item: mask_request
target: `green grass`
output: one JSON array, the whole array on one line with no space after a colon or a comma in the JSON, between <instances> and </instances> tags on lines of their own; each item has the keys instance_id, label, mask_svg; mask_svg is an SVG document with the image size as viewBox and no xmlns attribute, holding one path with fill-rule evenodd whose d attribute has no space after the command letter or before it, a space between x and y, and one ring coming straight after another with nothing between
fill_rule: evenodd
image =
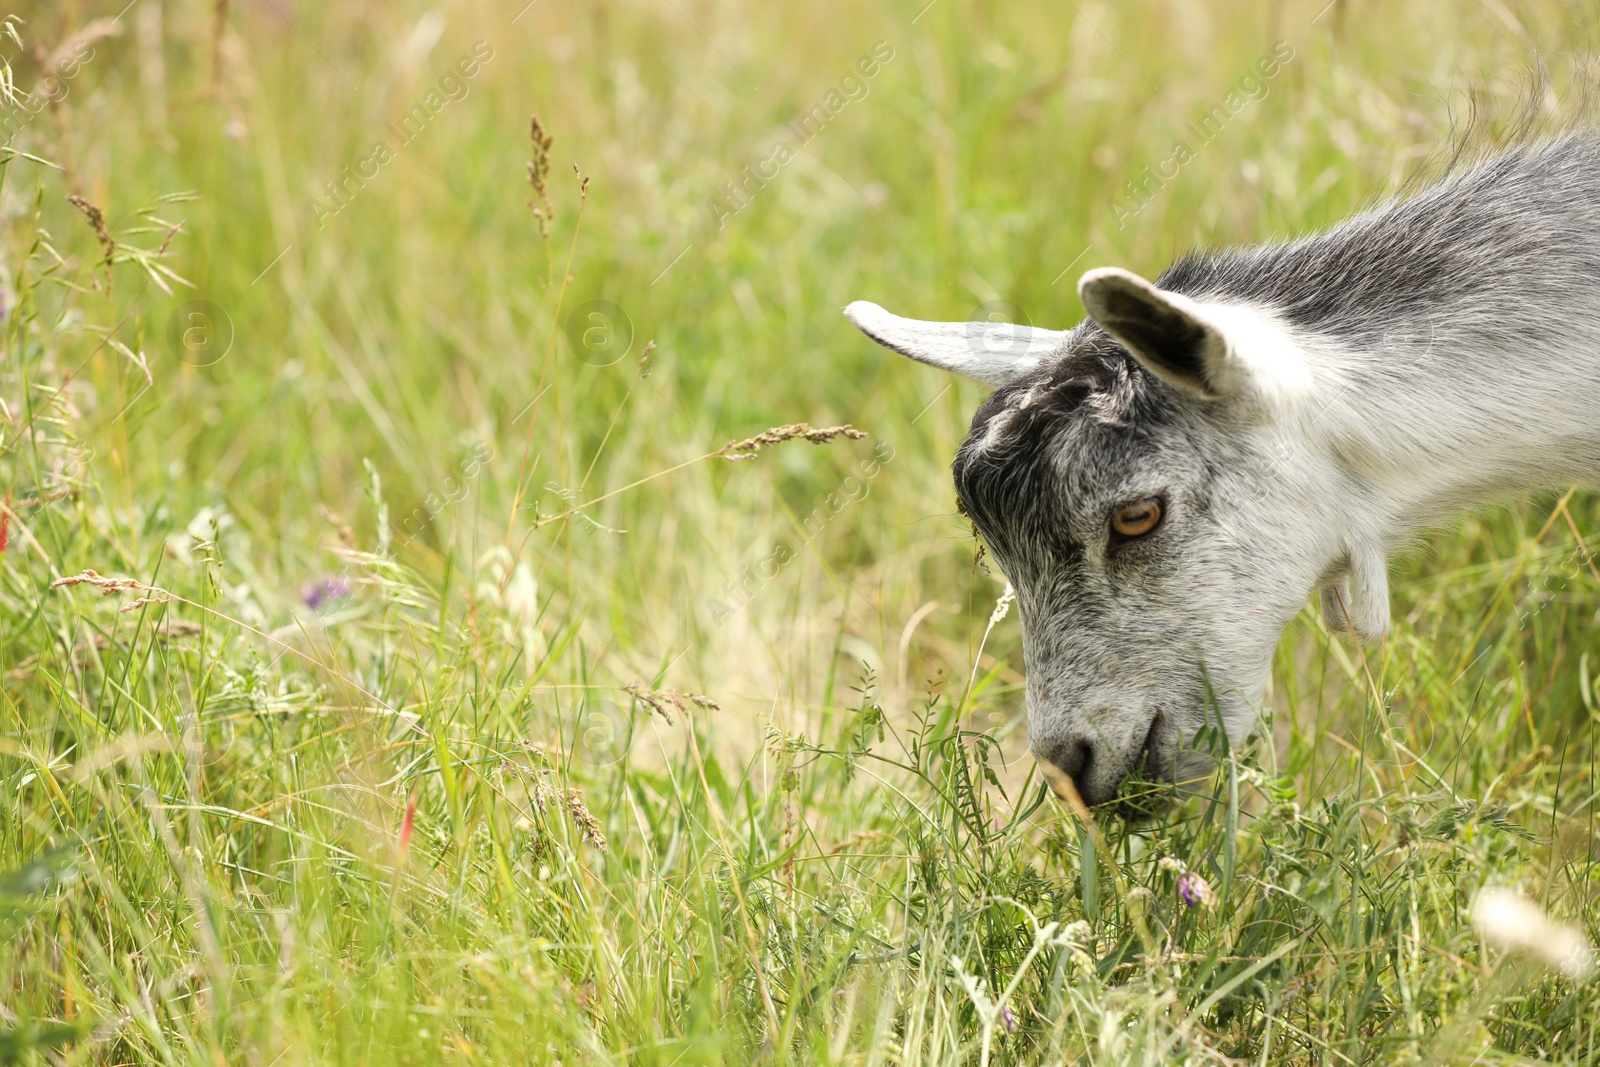
<instances>
[{"instance_id":1,"label":"green grass","mask_svg":"<svg viewBox=\"0 0 1600 1067\"><path fill-rule=\"evenodd\" d=\"M1462 522L1395 563L1395 631L1381 650L1327 635L1309 608L1282 642L1263 739L1227 759L1203 796L1142 823L1078 821L1044 793L1027 757L1015 615L986 630L1004 581L979 563L945 469L981 390L883 355L837 314L856 297L924 317L962 318L1004 300L1043 326L1077 321L1076 274L1109 263L1153 273L1187 246L1259 240L1324 225L1430 171L1453 137L1483 145L1517 123L1535 56L1548 68L1539 125L1580 115L1593 17L1552 0L1166 4L705 4L499 3L233 4L140 0L69 80L65 103L16 124L1 168L0 483L11 513L0 575L0 973L0 1062L131 1063L1060 1063L1600 1062L1600 990L1484 946L1467 919L1478 886L1510 885L1598 939L1596 687L1600 579L1575 540L1600 530L1600 498L1537 499ZM1294 57L1128 220L1125 183L1162 162L1280 40ZM787 122L823 100L882 41L893 57L735 213L720 188L770 158ZM35 87L39 56L121 4L71 0L30 6L8 55L20 88ZM864 428L867 440L778 444L741 463L709 455L728 441L797 421ZM387 131L480 41L494 53L409 144ZM605 366L570 320L590 300L621 308L632 348ZM551 134L548 239L528 206L529 113ZM393 150L337 215L310 205L383 138ZM211 301L214 347L184 350L180 304ZM50 588L87 568L165 592ZM70 192L102 208L116 246L112 266ZM1180 902L1177 865L1208 879L1214 907Z\"/></svg>"}]
</instances>

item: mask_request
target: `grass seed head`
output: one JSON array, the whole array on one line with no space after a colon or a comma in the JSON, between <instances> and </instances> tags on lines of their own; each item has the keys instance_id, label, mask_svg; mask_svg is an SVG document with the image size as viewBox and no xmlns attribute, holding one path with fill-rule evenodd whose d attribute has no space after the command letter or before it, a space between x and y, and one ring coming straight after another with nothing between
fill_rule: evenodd
<instances>
[{"instance_id":1,"label":"grass seed head","mask_svg":"<svg viewBox=\"0 0 1600 1067\"><path fill-rule=\"evenodd\" d=\"M533 114L530 118L530 135L533 155L527 165L528 181L538 197L538 204L530 200L529 205L539 224L541 236L548 238L550 225L553 214L547 191L547 181L549 169L549 151L553 140L545 131L538 116Z\"/></svg>"},{"instance_id":2,"label":"grass seed head","mask_svg":"<svg viewBox=\"0 0 1600 1067\"><path fill-rule=\"evenodd\" d=\"M160 588L144 584L130 578L113 578L100 575L92 569L85 569L78 574L57 579L51 582L50 588L68 588L79 585L91 585L101 590L103 596L110 596L121 592L136 591L148 594L119 609L121 613L127 613L147 604L168 602L176 598L171 593Z\"/></svg>"},{"instance_id":3,"label":"grass seed head","mask_svg":"<svg viewBox=\"0 0 1600 1067\"><path fill-rule=\"evenodd\" d=\"M631 683L623 688L631 695L659 715L669 724L675 722L673 712L688 714L690 703L710 711L721 711L720 705L711 698L703 694L666 689L652 690L640 683Z\"/></svg>"},{"instance_id":4,"label":"grass seed head","mask_svg":"<svg viewBox=\"0 0 1600 1067\"><path fill-rule=\"evenodd\" d=\"M753 458L763 448L790 440L804 439L813 444L823 444L842 436L855 440L863 439L868 435L848 424L822 428L813 428L807 423L801 422L772 428L747 439L731 441L714 454L731 461L737 461Z\"/></svg>"},{"instance_id":5,"label":"grass seed head","mask_svg":"<svg viewBox=\"0 0 1600 1067\"><path fill-rule=\"evenodd\" d=\"M107 227L102 209L87 198L77 194L67 194L67 200L82 213L93 229L102 247L105 263L110 264L114 257L117 246Z\"/></svg>"},{"instance_id":6,"label":"grass seed head","mask_svg":"<svg viewBox=\"0 0 1600 1067\"><path fill-rule=\"evenodd\" d=\"M603 854L608 850L608 843L599 821L587 808L578 789L570 787L566 793L565 801L568 812L580 831L582 837Z\"/></svg>"},{"instance_id":7,"label":"grass seed head","mask_svg":"<svg viewBox=\"0 0 1600 1067\"><path fill-rule=\"evenodd\" d=\"M57 579L51 582L50 588L69 588L79 585L88 584L100 589L107 596L120 592L145 588L139 582L130 578L113 578L100 575L92 569L85 569L78 574Z\"/></svg>"}]
</instances>

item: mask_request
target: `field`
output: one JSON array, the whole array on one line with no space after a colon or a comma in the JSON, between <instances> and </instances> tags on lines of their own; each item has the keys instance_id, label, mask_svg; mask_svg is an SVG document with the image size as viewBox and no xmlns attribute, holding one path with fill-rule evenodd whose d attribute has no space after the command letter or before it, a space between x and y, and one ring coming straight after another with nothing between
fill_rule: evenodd
<instances>
[{"instance_id":1,"label":"field","mask_svg":"<svg viewBox=\"0 0 1600 1067\"><path fill-rule=\"evenodd\" d=\"M1076 276L1112 264L1153 275L1181 251L1314 230L1440 171L1450 154L1583 121L1595 76L1600 10L1548 0L924 2L759 5L747 0L312 2L305 0L55 0L10 9L0 217L0 1063L137 1064L1108 1064L1600 1063L1600 984L1484 942L1469 916L1480 887L1510 887L1600 941L1597 708L1600 497L1578 489L1463 518L1392 562L1395 629L1377 649L1326 632L1310 604L1282 642L1261 735L1188 800L1141 820L1075 816L1043 788L1026 750L1019 626L955 501L947 466L984 391L878 350L838 314L854 298L924 318L1077 322ZM859 429L827 440L728 445L800 422Z\"/></svg>"}]
</instances>

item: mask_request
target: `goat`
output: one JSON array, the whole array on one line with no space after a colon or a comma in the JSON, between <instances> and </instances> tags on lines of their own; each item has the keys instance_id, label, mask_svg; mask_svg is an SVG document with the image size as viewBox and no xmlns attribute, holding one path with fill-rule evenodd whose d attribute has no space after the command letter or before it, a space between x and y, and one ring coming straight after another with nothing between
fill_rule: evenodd
<instances>
[{"instance_id":1,"label":"goat","mask_svg":"<svg viewBox=\"0 0 1600 1067\"><path fill-rule=\"evenodd\" d=\"M1389 628L1388 553L1452 512L1526 490L1595 481L1600 474L1600 137L1571 134L1490 157L1409 198L1393 200L1314 236L1238 250L1188 254L1151 282L1120 268L1089 269L1077 289L1089 318L1066 332L1006 324L912 321L859 301L844 312L872 340L904 356L993 385L952 465L958 501L1015 590L1023 629L1029 746L1055 792L1095 805L1115 800L1128 773L1180 782L1210 765L1192 742L1209 718L1237 745L1254 729L1278 639L1316 589L1327 624L1377 643Z\"/></svg>"}]
</instances>

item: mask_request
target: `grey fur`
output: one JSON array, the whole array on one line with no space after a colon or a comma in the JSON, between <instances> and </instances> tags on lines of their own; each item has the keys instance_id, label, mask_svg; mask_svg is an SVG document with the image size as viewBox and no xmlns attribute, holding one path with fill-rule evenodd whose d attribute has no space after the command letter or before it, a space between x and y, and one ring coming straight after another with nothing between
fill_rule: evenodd
<instances>
[{"instance_id":1,"label":"grey fur","mask_svg":"<svg viewBox=\"0 0 1600 1067\"><path fill-rule=\"evenodd\" d=\"M1151 284L1119 270L1089 271L1079 288L1093 317L1063 334L1029 331L1026 344L950 353L954 324L919 324L852 304L854 322L894 322L896 351L1000 386L980 407L952 468L959 498L1016 590L1023 627L1031 746L1060 792L1069 780L1089 804L1113 799L1129 770L1180 780L1206 766L1190 744L1214 705L1235 744L1254 728L1278 638L1315 590L1330 624L1376 642L1387 632L1387 553L1454 511L1527 490L1600 478L1600 140L1586 133L1505 152L1408 199L1389 203L1318 235L1286 243L1185 257ZM1117 506L1152 496L1165 500L1164 522L1145 538L1117 540L1107 524Z\"/></svg>"}]
</instances>

